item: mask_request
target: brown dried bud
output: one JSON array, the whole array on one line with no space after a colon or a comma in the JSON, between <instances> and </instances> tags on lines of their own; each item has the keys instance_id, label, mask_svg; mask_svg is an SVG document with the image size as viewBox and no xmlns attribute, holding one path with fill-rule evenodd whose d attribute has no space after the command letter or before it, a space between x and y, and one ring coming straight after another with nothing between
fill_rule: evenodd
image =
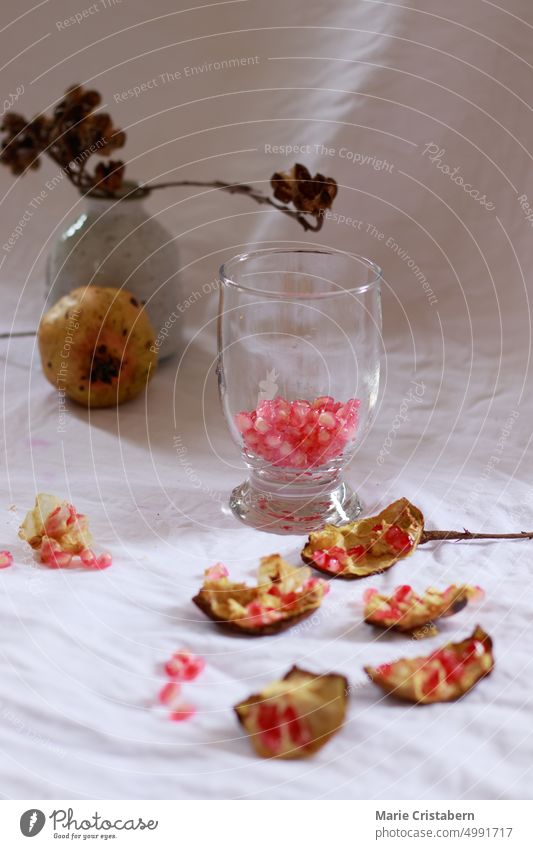
<instances>
[{"instance_id":1,"label":"brown dried bud","mask_svg":"<svg viewBox=\"0 0 533 849\"><path fill-rule=\"evenodd\" d=\"M318 217L323 211L330 208L336 196L338 189L336 181L319 173L312 177L308 169L303 165L298 163L288 172L277 172L270 178L275 198L285 204L292 203L298 211Z\"/></svg>"},{"instance_id":2,"label":"brown dried bud","mask_svg":"<svg viewBox=\"0 0 533 849\"><path fill-rule=\"evenodd\" d=\"M103 191L107 194L113 194L122 188L125 166L122 161L117 161L109 160L108 163L99 162L95 169L94 176L94 182L97 189Z\"/></svg>"}]
</instances>

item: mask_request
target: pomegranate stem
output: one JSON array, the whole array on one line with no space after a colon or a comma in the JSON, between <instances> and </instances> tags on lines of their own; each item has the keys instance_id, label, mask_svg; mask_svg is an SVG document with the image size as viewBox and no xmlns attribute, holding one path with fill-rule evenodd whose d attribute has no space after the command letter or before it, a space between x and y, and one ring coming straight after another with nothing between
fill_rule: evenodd
<instances>
[{"instance_id":1,"label":"pomegranate stem","mask_svg":"<svg viewBox=\"0 0 533 849\"><path fill-rule=\"evenodd\" d=\"M450 531L442 530L428 531L424 530L419 544L424 544L431 541L435 541L487 539L495 540L500 539L533 539L533 532L522 531L517 533L500 534L486 533L473 533L465 529L464 531Z\"/></svg>"}]
</instances>

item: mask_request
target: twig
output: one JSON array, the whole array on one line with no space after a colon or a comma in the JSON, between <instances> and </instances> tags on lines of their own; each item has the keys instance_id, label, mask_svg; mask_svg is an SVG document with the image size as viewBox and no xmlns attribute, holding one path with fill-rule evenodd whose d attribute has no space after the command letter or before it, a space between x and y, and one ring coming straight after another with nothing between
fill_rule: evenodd
<instances>
[{"instance_id":1,"label":"twig","mask_svg":"<svg viewBox=\"0 0 533 849\"><path fill-rule=\"evenodd\" d=\"M150 191L157 189L173 187L201 187L212 188L227 192L231 194L242 194L247 196L259 204L266 204L280 211L298 221L305 231L311 231L318 232L322 226L324 216L317 216L315 225L311 224L301 212L295 211L286 206L278 204L269 197L247 184L227 183L219 180L209 181L182 180L163 183L149 184L143 186Z\"/></svg>"},{"instance_id":2,"label":"twig","mask_svg":"<svg viewBox=\"0 0 533 849\"><path fill-rule=\"evenodd\" d=\"M17 337L27 337L34 336L38 333L35 329L30 331L26 331L4 332L0 333L0 339L5 339Z\"/></svg>"},{"instance_id":3,"label":"twig","mask_svg":"<svg viewBox=\"0 0 533 849\"><path fill-rule=\"evenodd\" d=\"M488 539L533 539L533 532L528 532L524 531L517 533L503 534L481 533L473 533L466 530L462 531L428 531L424 530L419 545L432 541Z\"/></svg>"}]
</instances>

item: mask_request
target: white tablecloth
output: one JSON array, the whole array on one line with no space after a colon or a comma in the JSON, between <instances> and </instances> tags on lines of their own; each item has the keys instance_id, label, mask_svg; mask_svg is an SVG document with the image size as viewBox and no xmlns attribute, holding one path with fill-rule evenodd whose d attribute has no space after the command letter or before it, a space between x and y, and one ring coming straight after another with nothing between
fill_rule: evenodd
<instances>
[{"instance_id":1,"label":"white tablecloth","mask_svg":"<svg viewBox=\"0 0 533 849\"><path fill-rule=\"evenodd\" d=\"M428 545L375 581L351 584L335 582L323 608L305 628L259 640L224 636L190 603L207 565L222 559L235 575L252 581L260 555L278 551L297 564L303 538L264 535L236 523L226 508L228 493L244 472L218 407L214 373L216 295L201 297L183 316L184 357L162 364L145 398L113 410L91 412L70 406L65 433L58 433L58 399L42 375L33 338L3 341L2 505L0 547L12 550L16 564L1 572L0 794L10 798L525 798L532 794L531 689L532 547L526 542ZM71 81L93 82L128 135L129 174L151 180L164 173L259 181L296 159L337 179L341 189L334 210L361 223L328 222L315 241L369 255L384 268L384 369L379 410L372 429L347 473L371 512L403 494L423 508L429 527L507 531L533 528L531 440L531 332L528 296L533 241L523 195L533 204L530 40L533 18L528 0L509 0L504 7L488 0L395 3L367 0L217 3L187 12L190 4L123 2L62 28L57 23L74 13L69 3L52 1L35 8L8 0L1 35L5 90L26 87L15 108L30 115L52 102ZM295 664L317 671L339 670L354 686L345 727L314 759L291 762L257 760L230 707ZM248 243L311 238L278 214L238 199L179 191L155 195L150 206L178 236L187 292L214 278L219 263ZM417 708L387 700L366 680L361 666L427 650L469 633L477 621L495 638L496 671L460 703ZM380 637L361 621L364 586L439 585L463 581L482 584L488 596L444 624L440 636L420 645L394 635ZM61 494L89 515L98 546L113 551L114 565L102 574L38 567L17 537L17 527L38 490ZM44 255L78 198L63 183L47 195L12 251L1 256L2 330L35 328L42 308ZM205 656L206 672L183 692L198 708L196 719L172 724L156 703L164 661L181 646ZM16 182L2 172L2 244L53 170L52 164ZM182 76L124 101L113 96L160 74L180 71ZM184 68L235 57L258 57L257 63L187 75ZM285 158L270 146L323 144L330 150ZM396 418L415 380L421 400L407 402L407 421Z\"/></svg>"}]
</instances>

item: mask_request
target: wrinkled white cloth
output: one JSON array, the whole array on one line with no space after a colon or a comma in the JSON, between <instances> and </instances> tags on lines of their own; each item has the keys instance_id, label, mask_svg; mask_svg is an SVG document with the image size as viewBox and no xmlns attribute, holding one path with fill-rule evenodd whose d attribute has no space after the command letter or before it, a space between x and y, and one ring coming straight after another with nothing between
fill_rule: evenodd
<instances>
[{"instance_id":1,"label":"wrinkled white cloth","mask_svg":"<svg viewBox=\"0 0 533 849\"><path fill-rule=\"evenodd\" d=\"M265 535L238 524L226 510L228 492L245 474L218 405L214 372L216 297L216 293L191 300L180 319L187 347L181 359L163 363L144 397L117 409L91 412L69 406L65 433L58 433L58 399L41 373L36 345L31 337L0 341L4 426L2 434L3 496L0 548L12 550L16 564L1 572L0 794L10 798L532 798L531 685L532 547L526 542L427 545L376 581L335 583L322 609L305 627L257 640L222 635L191 603L207 566L221 559L234 575L252 581L260 555L277 551L297 564L303 538ZM293 240L336 246L370 256L383 267L384 359L379 407L374 425L347 473L369 512L404 494L423 509L429 527L505 531L533 529L530 281L533 250L527 203L533 206L530 42L533 18L528 0L427 2L246 0L199 7L128 0L64 29L55 24L73 13L67 1L42 5L1 32L6 90L23 82L26 90L14 108L26 115L41 111L72 81L94 84L129 141L124 153L130 175L144 179L217 178L260 182L297 159L340 182L333 217L315 237L274 211L239 198L193 190L154 193L149 206L179 239L185 291L192 294L215 277L219 264L246 245ZM349 678L352 688L345 728L309 761L282 762L257 760L230 707L296 664L317 671L337 670ZM494 637L496 670L460 703L418 708L390 701L365 679L362 666L430 651L444 641L469 634L478 621ZM51 241L80 208L65 180L47 193L12 251L2 251L2 330L34 328L41 313L45 255ZM410 583L418 589L465 581L484 586L487 600L446 621L439 636L421 643L375 633L361 621L363 588ZM114 565L103 573L37 567L15 534L37 491L61 494L89 515L98 548L113 551ZM173 723L156 704L166 658L183 646L206 657L206 672L183 692L199 711L189 722ZM17 182L2 171L2 245L54 169L51 162ZM238 67L190 71L232 57L251 59ZM155 78L156 83L137 96L114 96ZM19 18L21 6L8 0L3 21ZM288 144L305 152L283 155Z\"/></svg>"}]
</instances>

